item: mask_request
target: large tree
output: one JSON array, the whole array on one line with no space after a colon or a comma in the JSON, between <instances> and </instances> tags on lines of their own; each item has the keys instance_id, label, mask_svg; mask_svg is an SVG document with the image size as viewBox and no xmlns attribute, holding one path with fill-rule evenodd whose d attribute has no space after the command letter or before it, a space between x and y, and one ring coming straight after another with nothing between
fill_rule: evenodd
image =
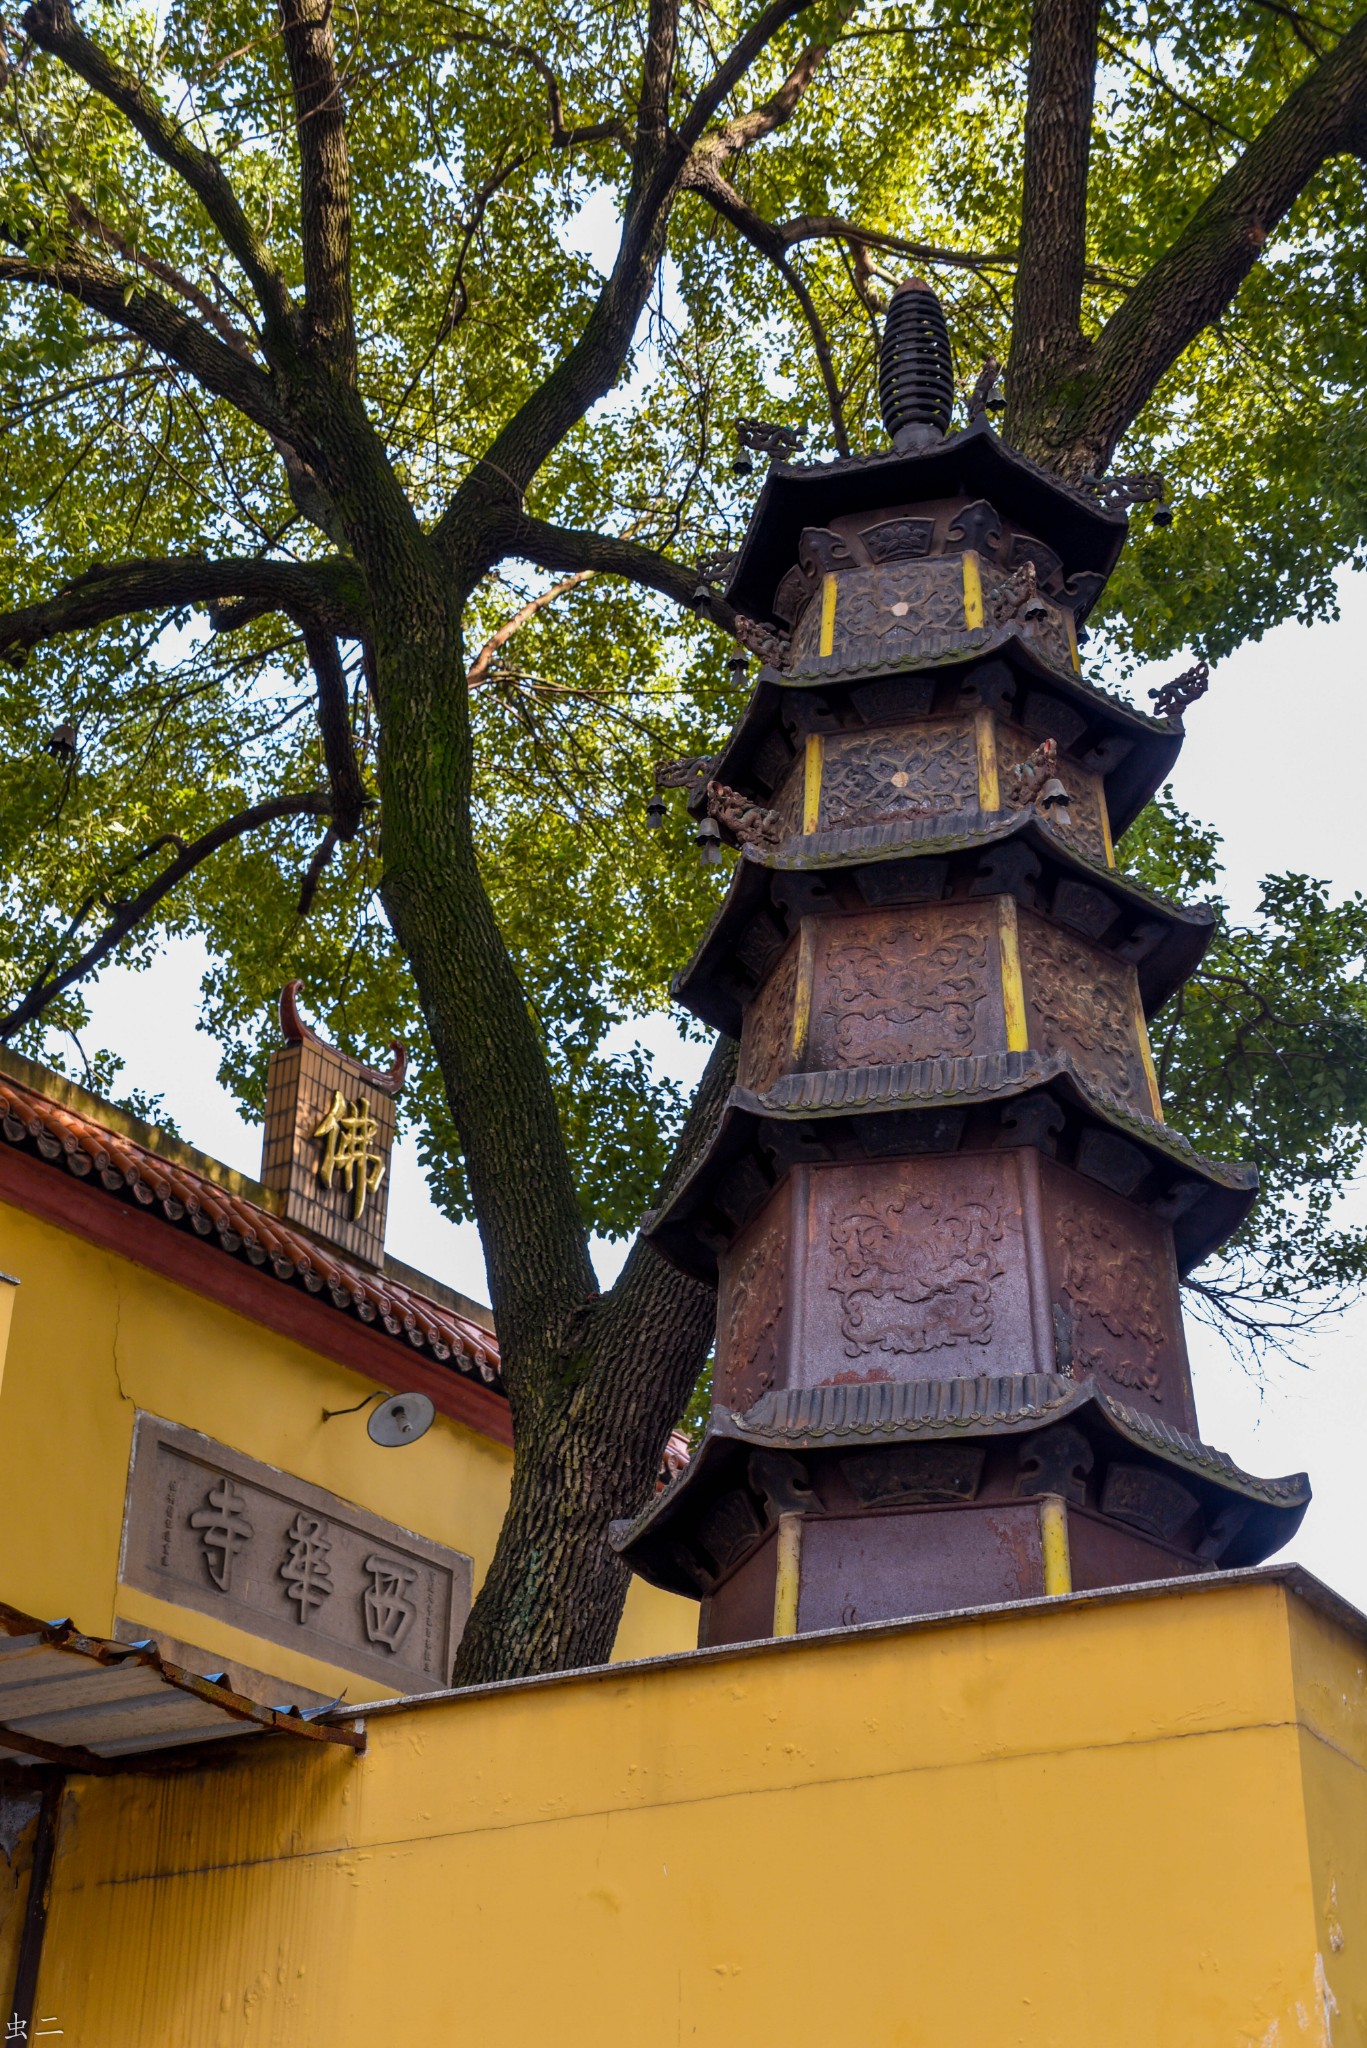
<instances>
[{"instance_id":1,"label":"large tree","mask_svg":"<svg viewBox=\"0 0 1367 2048\"><path fill-rule=\"evenodd\" d=\"M938 278L969 383L989 355L1004 364L1005 437L1069 479L1161 464L1178 525L1134 540L1102 627L1114 662L1192 644L1213 655L1290 612L1311 613L1364 541L1360 376L1367 18L1340 4L987 0L971 17L936 0L491 0L407 0L335 12L326 0L139 11L129 0L37 0L5 28L1 121L0 521L8 575L0 857L9 897L4 1035L28 1044L81 1018L81 978L195 928L213 950L208 1013L244 1098L260 1088L262 997L290 971L305 975L338 1036L374 1044L402 1021L420 1042L414 1109L441 1196L479 1220L517 1440L511 1509L459 1657L463 1681L607 1656L625 1591L606 1525L639 1507L709 1348L712 1299L637 1241L612 1291L599 1292L588 1251L594 1225L620 1234L713 1127L733 1050L719 1043L688 1113L617 1027L654 1003L710 904L709 880L640 828L652 758L707 748L740 701L720 657L733 618L697 559L734 541L745 514L729 427L757 412L802 429L816 454L878 445L871 386L878 321L891 282L913 266ZM1322 1134L1360 1129L1363 1014L1343 993L1358 921L1315 959L1334 1027L1305 995L1269 1025L1267 947L1326 925L1310 884L1272 903L1271 938L1222 940L1230 984L1179 1021L1167 1057L1239 1132L1255 1097L1275 1146L1300 1118L1290 1217ZM1146 842L1149 873L1208 860L1174 823Z\"/></svg>"}]
</instances>

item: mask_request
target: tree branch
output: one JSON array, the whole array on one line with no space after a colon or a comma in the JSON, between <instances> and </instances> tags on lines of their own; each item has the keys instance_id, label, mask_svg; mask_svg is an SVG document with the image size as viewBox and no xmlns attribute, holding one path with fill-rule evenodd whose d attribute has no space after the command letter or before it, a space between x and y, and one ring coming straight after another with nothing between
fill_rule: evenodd
<instances>
[{"instance_id":1,"label":"tree branch","mask_svg":"<svg viewBox=\"0 0 1367 2048\"><path fill-rule=\"evenodd\" d=\"M661 133L660 95L672 73L676 0L652 0L632 177L616 259L582 331L551 372L496 437L477 466L458 489L434 531L436 545L449 560L470 521L478 534L479 567L487 565L486 545L500 518L489 514L490 496L520 504L521 494L552 451L619 376L641 312L649 296L663 249L669 211L691 152L717 108L782 27L811 4L813 0L773 0L740 39L693 104L678 134Z\"/></svg>"},{"instance_id":2,"label":"tree branch","mask_svg":"<svg viewBox=\"0 0 1367 2048\"><path fill-rule=\"evenodd\" d=\"M525 514L504 526L499 557L517 556L550 571L600 573L622 577L642 587L656 590L681 606L697 610L698 573L631 539L553 525ZM734 631L735 612L718 594L712 592L699 613L727 632Z\"/></svg>"},{"instance_id":3,"label":"tree branch","mask_svg":"<svg viewBox=\"0 0 1367 2048\"><path fill-rule=\"evenodd\" d=\"M611 140L630 150L634 140L632 127L623 115L617 115L592 122L570 123L565 118L562 88L558 76L545 56L533 46L492 29L459 29L444 32L442 42L444 46L481 45L501 51L520 60L536 71L546 86L551 143L557 149L569 148L579 143Z\"/></svg>"},{"instance_id":4,"label":"tree branch","mask_svg":"<svg viewBox=\"0 0 1367 2048\"><path fill-rule=\"evenodd\" d=\"M366 602L359 570L344 557L317 564L171 557L95 565L47 600L0 615L0 656L22 657L34 646L69 632L82 631L125 616L191 606L207 610L215 630L232 630L274 610L324 626L349 638L364 631Z\"/></svg>"},{"instance_id":5,"label":"tree branch","mask_svg":"<svg viewBox=\"0 0 1367 2048\"><path fill-rule=\"evenodd\" d=\"M317 696L317 719L331 795L332 832L338 840L351 840L358 831L367 796L353 742L347 682L333 631L308 621L303 626L303 639L315 680Z\"/></svg>"},{"instance_id":6,"label":"tree branch","mask_svg":"<svg viewBox=\"0 0 1367 2048\"><path fill-rule=\"evenodd\" d=\"M126 936L144 921L173 888L215 852L254 829L289 816L326 816L329 811L329 799L315 791L269 799L229 818L182 849L168 867L136 897L116 907L115 914L96 940L67 968L55 973L50 962L19 1004L0 1019L0 1042L8 1039L41 1015L51 1002L98 966Z\"/></svg>"},{"instance_id":7,"label":"tree branch","mask_svg":"<svg viewBox=\"0 0 1367 2048\"><path fill-rule=\"evenodd\" d=\"M1014 289L1008 390L1016 411L1023 416L1082 354L1081 306L1085 260L1087 187L1101 0L1034 0L1030 32L1019 248Z\"/></svg>"},{"instance_id":8,"label":"tree branch","mask_svg":"<svg viewBox=\"0 0 1367 2048\"><path fill-rule=\"evenodd\" d=\"M978 271L1013 268L1017 259L1016 250L979 252L959 251L914 241L882 231L865 228L857 222L838 215L800 215L775 226L787 249L813 239L837 239L868 249L875 249L917 261Z\"/></svg>"},{"instance_id":9,"label":"tree branch","mask_svg":"<svg viewBox=\"0 0 1367 2048\"><path fill-rule=\"evenodd\" d=\"M1367 158L1367 18L1364 14L1280 106L1107 323L1093 349L1086 372L1032 436L1023 437L1026 451L1064 462L1069 474L1104 473L1119 439L1182 351L1232 300L1278 224L1323 164L1340 153Z\"/></svg>"},{"instance_id":10,"label":"tree branch","mask_svg":"<svg viewBox=\"0 0 1367 2048\"><path fill-rule=\"evenodd\" d=\"M144 288L139 280L97 260L87 252L73 247L61 256L38 264L23 257L0 254L0 283L35 285L60 291L103 317L109 324L139 337L168 359L178 363L208 391L225 399L275 438L288 438L288 426L278 407L272 382L266 373L216 337L157 292Z\"/></svg>"},{"instance_id":11,"label":"tree branch","mask_svg":"<svg viewBox=\"0 0 1367 2048\"><path fill-rule=\"evenodd\" d=\"M779 31L812 4L812 0L771 0L698 94L674 137L674 146L684 160L698 144L727 96L733 91ZM801 61L776 95L748 117L741 117L741 125L763 121L766 109L780 105L801 68ZM809 79L810 72L792 94L792 102L779 117L786 120ZM829 44L810 45L815 55L812 73L828 51ZM845 12L849 12L854 0L846 0ZM771 131L759 125L756 135Z\"/></svg>"},{"instance_id":12,"label":"tree branch","mask_svg":"<svg viewBox=\"0 0 1367 2048\"><path fill-rule=\"evenodd\" d=\"M843 397L829 340L808 286L788 256L784 231L753 210L723 175L711 157L695 152L685 173L684 186L700 195L774 265L795 297L808 326L825 391L838 453L846 457L850 452Z\"/></svg>"},{"instance_id":13,"label":"tree branch","mask_svg":"<svg viewBox=\"0 0 1367 2048\"><path fill-rule=\"evenodd\" d=\"M467 672L467 688L472 690L487 680L491 672L494 658L513 636L543 610L588 579L595 572L585 569L569 574L519 607L485 642L471 663Z\"/></svg>"},{"instance_id":14,"label":"tree branch","mask_svg":"<svg viewBox=\"0 0 1367 2048\"><path fill-rule=\"evenodd\" d=\"M192 142L136 76L108 56L79 28L68 0L34 0L22 15L22 26L34 42L54 56L125 116L155 156L176 174L197 197L225 245L250 280L269 326L284 327L293 317L289 293L272 257L249 223L217 158Z\"/></svg>"},{"instance_id":15,"label":"tree branch","mask_svg":"<svg viewBox=\"0 0 1367 2048\"><path fill-rule=\"evenodd\" d=\"M356 380L356 349L351 284L351 216L348 151L341 88L336 67L332 28L332 0L281 0L285 50L293 88L301 174L301 229L308 329L328 361L348 386Z\"/></svg>"}]
</instances>

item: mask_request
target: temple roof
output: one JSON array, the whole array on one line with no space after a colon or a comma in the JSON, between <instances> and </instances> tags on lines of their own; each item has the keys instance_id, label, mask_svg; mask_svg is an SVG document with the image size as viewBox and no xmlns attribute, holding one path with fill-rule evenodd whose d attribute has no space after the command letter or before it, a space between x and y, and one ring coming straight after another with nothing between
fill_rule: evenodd
<instances>
[{"instance_id":1,"label":"temple roof","mask_svg":"<svg viewBox=\"0 0 1367 2048\"><path fill-rule=\"evenodd\" d=\"M355 1317L412 1351L422 1353L502 1398L498 1344L492 1330L441 1301L408 1281L346 1257L271 1211L267 1189L255 1188L255 1200L240 1176L219 1178L188 1163L189 1147L164 1150L165 1134L148 1127L146 1144L119 1127L135 1121L114 1110L103 1120L92 1097L89 1109L72 1106L84 1093L53 1075L54 1095L0 1071L0 1132L5 1140L98 1189L111 1201L134 1205L170 1230L185 1231L260 1272L264 1282L300 1287L344 1315ZM46 1071L24 1060L36 1084ZM8 1067L21 1065L15 1054L5 1054Z\"/></svg>"},{"instance_id":2,"label":"temple roof","mask_svg":"<svg viewBox=\"0 0 1367 2048\"><path fill-rule=\"evenodd\" d=\"M1117 1400L1094 1382L1034 1372L1027 1375L831 1384L769 1392L742 1416L718 1408L687 1469L632 1523L614 1525L612 1542L634 1571L663 1589L696 1598L708 1586L690 1547L708 1501L745 1485L752 1450L785 1451L809 1457L882 1445L1022 1436L1067 1420L1078 1426L1103 1450L1120 1450L1179 1473L1214 1514L1233 1499L1252 1508L1217 1557L1221 1567L1255 1563L1291 1539L1311 1498L1305 1473L1270 1479L1255 1478L1202 1440Z\"/></svg>"},{"instance_id":3,"label":"temple roof","mask_svg":"<svg viewBox=\"0 0 1367 2048\"><path fill-rule=\"evenodd\" d=\"M787 1075L762 1092L733 1088L716 1134L698 1163L642 1228L661 1252L680 1268L707 1282L715 1280L719 1256L741 1233L793 1164L885 1159L900 1151L929 1155L1037 1144L1076 1170L1172 1224L1179 1273L1188 1273L1239 1227L1255 1200L1258 1179L1255 1167L1205 1158L1171 1127L1140 1115L1083 1080L1067 1055L1010 1052Z\"/></svg>"},{"instance_id":4,"label":"temple roof","mask_svg":"<svg viewBox=\"0 0 1367 2048\"><path fill-rule=\"evenodd\" d=\"M727 892L690 961L672 982L675 997L704 1021L733 1037L740 1036L743 1009L787 944L802 916L887 905L900 899L894 882L899 864L909 872L900 900L913 908L942 901L955 869L981 870L976 895L1006 892L1135 964L1146 1014L1153 1014L1197 967L1214 931L1215 915L1208 905L1176 906L1131 878L1090 859L1030 809L1008 814L963 811L795 836L776 849L745 847ZM934 861L943 864L944 876L930 889Z\"/></svg>"},{"instance_id":5,"label":"temple roof","mask_svg":"<svg viewBox=\"0 0 1367 2048\"><path fill-rule=\"evenodd\" d=\"M772 605L779 582L796 561L802 529L848 515L886 508L891 511L963 495L988 498L998 513L1047 542L1060 556L1069 576L1086 571L1106 578L1114 567L1129 529L1124 514L1105 511L1095 496L1063 481L1007 446L982 417L923 453L900 454L894 451L811 464L773 463L762 487L727 588L727 598L738 611L760 618L777 618Z\"/></svg>"}]
</instances>

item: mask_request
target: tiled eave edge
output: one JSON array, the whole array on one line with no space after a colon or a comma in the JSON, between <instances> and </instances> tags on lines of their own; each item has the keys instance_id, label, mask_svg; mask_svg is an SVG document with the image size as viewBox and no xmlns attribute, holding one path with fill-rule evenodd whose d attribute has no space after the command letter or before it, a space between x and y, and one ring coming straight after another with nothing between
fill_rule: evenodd
<instances>
[{"instance_id":1,"label":"tiled eave edge","mask_svg":"<svg viewBox=\"0 0 1367 2048\"><path fill-rule=\"evenodd\" d=\"M506 1445L512 1442L510 1418L498 1371L498 1348L488 1332L424 1296L332 1252L253 1204L3 1077L0 1090L0 1198L121 1255L356 1371L402 1391L425 1391L441 1412Z\"/></svg>"}]
</instances>

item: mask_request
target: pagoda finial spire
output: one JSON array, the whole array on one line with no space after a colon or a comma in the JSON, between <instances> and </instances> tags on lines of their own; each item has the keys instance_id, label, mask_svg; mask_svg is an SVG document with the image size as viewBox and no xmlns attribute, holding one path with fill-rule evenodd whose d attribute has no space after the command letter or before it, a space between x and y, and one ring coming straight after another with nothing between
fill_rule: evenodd
<instances>
[{"instance_id":1,"label":"pagoda finial spire","mask_svg":"<svg viewBox=\"0 0 1367 2048\"><path fill-rule=\"evenodd\" d=\"M935 292L924 278L911 278L897 287L888 310L880 351L879 392L883 421L898 453L912 453L927 449L942 440L950 424L953 402L953 360L944 313Z\"/></svg>"}]
</instances>

